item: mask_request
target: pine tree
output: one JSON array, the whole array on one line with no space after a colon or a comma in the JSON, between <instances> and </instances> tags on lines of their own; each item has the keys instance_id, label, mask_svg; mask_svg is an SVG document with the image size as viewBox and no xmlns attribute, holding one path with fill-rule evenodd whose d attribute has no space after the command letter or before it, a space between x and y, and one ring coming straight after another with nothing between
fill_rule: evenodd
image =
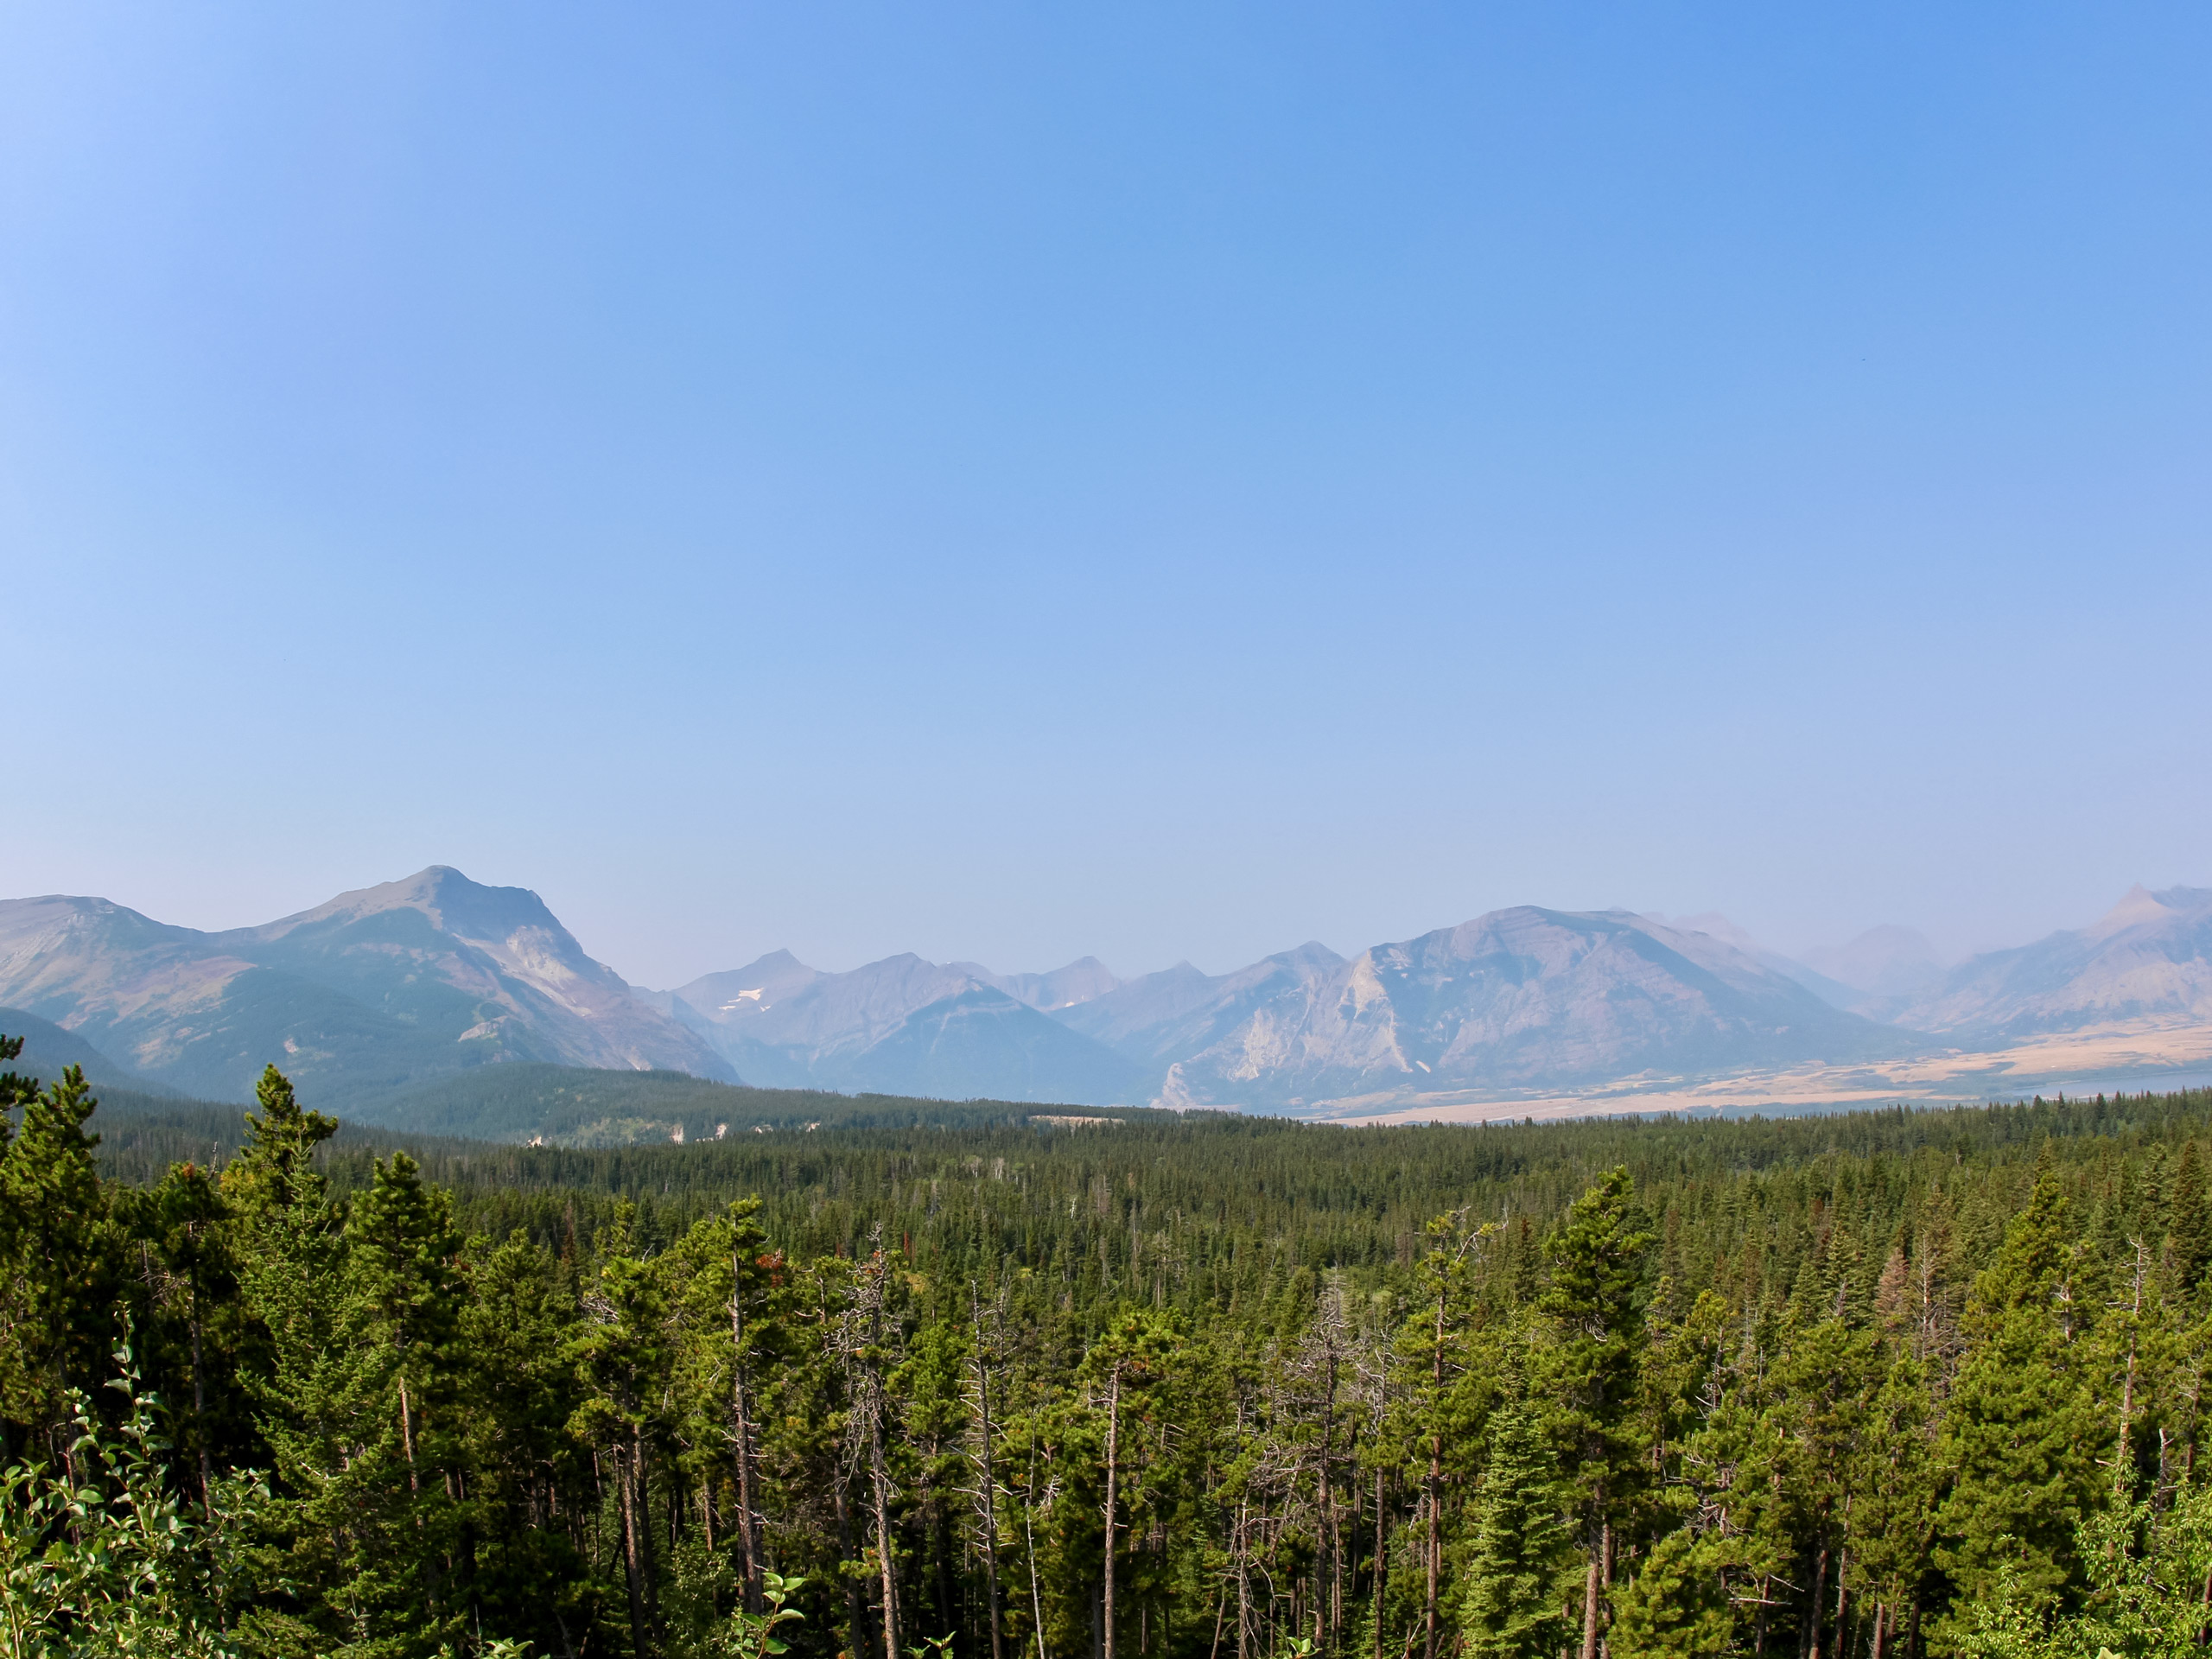
<instances>
[{"instance_id":1,"label":"pine tree","mask_svg":"<svg viewBox=\"0 0 2212 1659\"><path fill-rule=\"evenodd\" d=\"M192 1484L207 1507L219 1459L227 1466L256 1462L259 1452L251 1423L241 1420L243 1400L235 1382L239 1291L234 1218L219 1184L210 1172L190 1163L174 1166L151 1192L125 1194L133 1201L117 1209L150 1258L151 1277L158 1277L157 1312L175 1358L168 1370L181 1385L169 1392L169 1414L181 1447L192 1463Z\"/></svg>"},{"instance_id":2,"label":"pine tree","mask_svg":"<svg viewBox=\"0 0 2212 1659\"><path fill-rule=\"evenodd\" d=\"M1869 1641L1875 1658L1897 1649L1899 1635L1916 1626L1939 1491L1939 1473L1934 1455L1935 1408L1927 1387L1926 1367L1906 1353L1892 1359L1868 1408L1865 1432L1854 1449L1849 1532L1862 1605L1871 1599L1873 1608Z\"/></svg>"},{"instance_id":3,"label":"pine tree","mask_svg":"<svg viewBox=\"0 0 2212 1659\"><path fill-rule=\"evenodd\" d=\"M373 1165L372 1186L355 1203L333 1250L327 1345L289 1379L291 1413L271 1428L292 1501L289 1534L295 1562L315 1562L322 1593L300 1610L309 1623L380 1655L430 1656L474 1627L479 1610L472 1602L472 1542L456 1500L467 1472L454 1346L461 1295L455 1260L460 1246L443 1192L424 1186L412 1159L402 1152Z\"/></svg>"},{"instance_id":4,"label":"pine tree","mask_svg":"<svg viewBox=\"0 0 2212 1659\"><path fill-rule=\"evenodd\" d=\"M310 1421L309 1405L325 1400L328 1391L315 1381L334 1358L340 1241L326 1179L315 1166L316 1148L337 1130L335 1119L301 1109L291 1084L271 1065L256 1085L259 1112L245 1114L249 1141L222 1173L221 1193L234 1223L244 1303L252 1327L242 1341L242 1379L264 1413L264 1433L272 1433L281 1471L288 1454L304 1470L322 1468L340 1453L333 1444L310 1452L308 1441L327 1440L334 1426Z\"/></svg>"},{"instance_id":5,"label":"pine tree","mask_svg":"<svg viewBox=\"0 0 2212 1659\"><path fill-rule=\"evenodd\" d=\"M599 1449L613 1474L620 1520L620 1547L632 1643L640 1656L650 1651L660 1625L652 1507L652 1453L664 1433L670 1365L667 1299L664 1272L636 1246L634 1206L620 1205L605 1243L596 1281L584 1299L585 1319L577 1327L569 1350L585 1389L585 1399L572 1417L569 1430L585 1444Z\"/></svg>"},{"instance_id":6,"label":"pine tree","mask_svg":"<svg viewBox=\"0 0 2212 1659\"><path fill-rule=\"evenodd\" d=\"M346 1392L353 1358L340 1338L341 1235L326 1179L315 1166L316 1147L336 1130L334 1119L301 1109L289 1081L270 1065L256 1085L259 1111L245 1114L248 1142L223 1172L221 1188L237 1255L244 1327L238 1338L236 1376L273 1469L273 1498L263 1513L264 1587L246 1622L260 1641L282 1651L327 1646L336 1637L327 1594L340 1580L338 1540L319 1507L333 1476L353 1452Z\"/></svg>"},{"instance_id":7,"label":"pine tree","mask_svg":"<svg viewBox=\"0 0 2212 1659\"><path fill-rule=\"evenodd\" d=\"M2173 1281L2184 1295L2195 1292L2209 1260L2212 1260L2212 1205L2208 1205L2204 1173L2196 1141L2185 1142L2175 1171L2170 1211L2170 1249Z\"/></svg>"},{"instance_id":8,"label":"pine tree","mask_svg":"<svg viewBox=\"0 0 2212 1659\"><path fill-rule=\"evenodd\" d=\"M2005 1592L2042 1600L2061 1597L2075 1576L2075 1529L2094 1500L2097 1457L2108 1438L2092 1401L2061 1289L2070 1254L2067 1209L2045 1145L2027 1208L2010 1224L1997 1258L1977 1282L1965 1324L1971 1345L1948 1404L1942 1455L1955 1476L1941 1512L1935 1557L1964 1604Z\"/></svg>"},{"instance_id":9,"label":"pine tree","mask_svg":"<svg viewBox=\"0 0 2212 1659\"><path fill-rule=\"evenodd\" d=\"M1491 1417L1485 1464L1474 1498L1471 1540L1460 1575L1459 1617L1467 1651L1479 1659L1535 1659L1556 1653L1568 1632L1560 1609L1576 1578L1577 1553L1548 1446L1535 1408L1524 1401L1501 1407Z\"/></svg>"},{"instance_id":10,"label":"pine tree","mask_svg":"<svg viewBox=\"0 0 2212 1659\"><path fill-rule=\"evenodd\" d=\"M1686 1528L1665 1535L1643 1560L1635 1576L1616 1593L1614 1620L1608 1635L1607 1651L1617 1659L1687 1659L1734 1651L1737 1623L1724 1579L1726 1554L1712 1535Z\"/></svg>"},{"instance_id":11,"label":"pine tree","mask_svg":"<svg viewBox=\"0 0 2212 1659\"><path fill-rule=\"evenodd\" d=\"M272 1065L266 1067L255 1089L260 1113L246 1113L249 1142L225 1172L226 1193L247 1219L265 1225L277 1217L299 1217L318 1220L326 1200L327 1181L313 1164L316 1147L338 1129L336 1119L301 1107L291 1083Z\"/></svg>"},{"instance_id":12,"label":"pine tree","mask_svg":"<svg viewBox=\"0 0 2212 1659\"><path fill-rule=\"evenodd\" d=\"M1552 1283L1539 1305L1553 1325L1553 1341L1540 1366L1541 1392L1556 1406L1551 1427L1565 1471L1586 1562L1580 1644L1583 1659L1598 1659L1606 1588L1612 1573L1615 1522L1641 1481L1643 1459L1633 1422L1643 1332L1641 1300L1645 1256L1653 1240L1635 1204L1634 1185L1624 1166L1607 1172L1573 1205L1563 1224L1547 1246Z\"/></svg>"},{"instance_id":13,"label":"pine tree","mask_svg":"<svg viewBox=\"0 0 2212 1659\"><path fill-rule=\"evenodd\" d=\"M84 1129L96 1105L79 1067L70 1066L59 1082L42 1089L12 1074L0 1080L0 1095L21 1109L21 1121L0 1156L0 1415L35 1436L58 1437L65 1422L67 1390L89 1389L102 1374L117 1332L110 1313L120 1287L115 1236L108 1223L108 1200L93 1154L100 1137Z\"/></svg>"},{"instance_id":14,"label":"pine tree","mask_svg":"<svg viewBox=\"0 0 2212 1659\"><path fill-rule=\"evenodd\" d=\"M1776 1396L1767 1423L1775 1446L1773 1469L1786 1495L1792 1528L1808 1567L1801 1618L1809 1659L1837 1651L1843 1640L1839 1629L1834 1644L1824 1641L1831 1619L1840 1623L1847 1605L1851 1541L1846 1525L1853 1498L1857 1452L1865 1433L1868 1401L1879 1378L1872 1337L1833 1318L1809 1324L1789 1323L1770 1380Z\"/></svg>"},{"instance_id":15,"label":"pine tree","mask_svg":"<svg viewBox=\"0 0 2212 1659\"><path fill-rule=\"evenodd\" d=\"M465 1367L455 1402L467 1440L469 1501L463 1517L474 1530L478 1562L470 1592L486 1629L529 1640L543 1653L573 1652L589 1624L595 1588L569 1529L549 1523L552 1517L587 1507L590 1488L589 1457L566 1430L582 1398L569 1350L577 1314L575 1299L563 1293L557 1261L518 1231L469 1267L468 1299L460 1313L458 1353Z\"/></svg>"}]
</instances>

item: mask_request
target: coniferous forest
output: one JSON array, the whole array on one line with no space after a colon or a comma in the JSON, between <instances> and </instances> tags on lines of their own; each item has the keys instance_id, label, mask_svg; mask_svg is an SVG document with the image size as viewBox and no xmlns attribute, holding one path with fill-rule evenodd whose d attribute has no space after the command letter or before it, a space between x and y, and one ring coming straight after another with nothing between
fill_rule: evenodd
<instances>
[{"instance_id":1,"label":"coniferous forest","mask_svg":"<svg viewBox=\"0 0 2212 1659\"><path fill-rule=\"evenodd\" d=\"M226 1142L194 1126L110 1136L81 1078L0 1077L10 1129L0 1160L0 1642L13 1654L836 1656L888 1659L1440 1659L1440 1656L2164 1655L2200 1649L2212 1621L2212 1473L2196 1470L2212 1312L2211 1094L1789 1119L1363 1129L1232 1117L946 1109L943 1122L783 1128L708 1144L586 1151L416 1141L413 1152L342 1135L272 1068Z\"/></svg>"}]
</instances>

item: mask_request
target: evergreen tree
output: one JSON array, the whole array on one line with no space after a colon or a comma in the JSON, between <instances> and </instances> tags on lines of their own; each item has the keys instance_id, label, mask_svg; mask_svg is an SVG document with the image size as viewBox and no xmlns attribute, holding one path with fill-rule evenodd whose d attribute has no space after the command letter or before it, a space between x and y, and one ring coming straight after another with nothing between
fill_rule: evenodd
<instances>
[{"instance_id":1,"label":"evergreen tree","mask_svg":"<svg viewBox=\"0 0 2212 1659\"><path fill-rule=\"evenodd\" d=\"M1954 1471L1951 1491L1942 1507L1935 1557L1961 1604L1986 1599L2000 1591L2044 1599L2063 1596L2075 1573L2075 1530L2094 1499L2097 1455L2108 1442L2088 1393L2075 1323L2083 1312L2063 1286L2071 1253L2065 1203L2047 1148L2040 1158L2028 1206L2007 1228L2001 1250L1975 1286L1965 1326L1970 1346L1948 1408L1942 1456ZM1955 1611L1945 1630L1958 1628Z\"/></svg>"},{"instance_id":2,"label":"evergreen tree","mask_svg":"<svg viewBox=\"0 0 2212 1659\"><path fill-rule=\"evenodd\" d=\"M582 1398L570 1351L578 1313L574 1296L564 1293L556 1257L518 1231L467 1267L467 1300L459 1312L457 1353L464 1367L457 1401L469 1498L463 1514L478 1564L470 1581L471 1607L487 1629L529 1641L546 1653L575 1652L600 1614L598 1585L572 1531L550 1522L589 1509L590 1459L566 1430Z\"/></svg>"},{"instance_id":3,"label":"evergreen tree","mask_svg":"<svg viewBox=\"0 0 2212 1659\"><path fill-rule=\"evenodd\" d=\"M1634 1185L1625 1167L1615 1167L1578 1198L1547 1248L1552 1283L1539 1305L1552 1324L1552 1341L1537 1370L1538 1385L1553 1405L1552 1432L1566 1476L1586 1564L1580 1642L1583 1659L1597 1659L1606 1591L1612 1574L1615 1522L1641 1484L1643 1450L1632 1422L1642 1348L1643 1261L1653 1240L1635 1203Z\"/></svg>"},{"instance_id":4,"label":"evergreen tree","mask_svg":"<svg viewBox=\"0 0 2212 1659\"><path fill-rule=\"evenodd\" d=\"M1606 1650L1617 1659L1688 1659L1734 1651L1738 1626L1726 1586L1726 1552L1712 1535L1686 1529L1668 1533L1646 1554L1633 1578L1618 1592Z\"/></svg>"},{"instance_id":5,"label":"evergreen tree","mask_svg":"<svg viewBox=\"0 0 2212 1659\"><path fill-rule=\"evenodd\" d=\"M457 1504L465 1432L454 1344L461 1313L460 1244L443 1192L424 1187L414 1160L404 1151L375 1166L373 1182L347 1217L340 1344L348 1361L340 1395L347 1452L340 1467L326 1470L315 1512L347 1539L333 1609L347 1626L405 1637L404 1649L430 1656L474 1624L472 1545Z\"/></svg>"},{"instance_id":6,"label":"evergreen tree","mask_svg":"<svg viewBox=\"0 0 2212 1659\"><path fill-rule=\"evenodd\" d=\"M0 1154L0 1414L60 1453L69 1389L87 1389L101 1374L116 1332L110 1312L121 1288L108 1203L93 1154L100 1138L83 1127L97 1106L79 1067L70 1066L57 1083L42 1089L13 1074L0 1078L0 1096L20 1109L21 1118Z\"/></svg>"},{"instance_id":7,"label":"evergreen tree","mask_svg":"<svg viewBox=\"0 0 2212 1659\"><path fill-rule=\"evenodd\" d=\"M25 1078L1 1079L3 1158L42 1145L41 1203L0 1207L10 1278L0 1360L19 1370L50 1328L23 1313L57 1275L22 1235L82 1240L110 1283L74 1303L96 1333L127 1306L145 1380L43 1446L65 1460L50 1476L0 1478L0 1617L113 1542L136 1589L108 1600L143 1647L159 1622L252 1657L486 1658L513 1637L547 1654L685 1659L765 1651L763 1618L802 1659L936 1644L1002 1659L1255 1659L1310 1644L1330 1659L1422 1654L1434 1582L1452 1650L1549 1653L1595 1634L1615 1659L1691 1652L1917 1659L1922 1653L2193 1652L2212 1558L2198 1448L2212 1325L2169 1264L2189 1260L2188 1146L2212 1127L2212 1095L1752 1123L1674 1122L1389 1131L1135 1114L1071 1134L1011 1112L791 1135L605 1150L344 1143L266 1072L245 1149L219 1182L169 1156L205 1153L207 1121L143 1119L103 1146ZM174 1443L139 1440L147 1482L96 1448L160 1421ZM162 1533L126 1548L105 1526L140 1495ZM1637 1198L1668 1217L1664 1252L1648 1249ZM273 1465L266 1495L235 1471ZM1646 1302L1643 1256L1665 1271Z\"/></svg>"},{"instance_id":8,"label":"evergreen tree","mask_svg":"<svg viewBox=\"0 0 2212 1659\"><path fill-rule=\"evenodd\" d=\"M240 1313L234 1217L218 1181L207 1169L190 1163L172 1166L157 1186L145 1192L126 1192L116 1212L143 1250L155 1305L148 1328L161 1334L171 1422L179 1448L194 1466L188 1481L207 1506L218 1465L238 1466L257 1461L261 1452L235 1375Z\"/></svg>"},{"instance_id":9,"label":"evergreen tree","mask_svg":"<svg viewBox=\"0 0 2212 1659\"><path fill-rule=\"evenodd\" d=\"M1501 1407L1491 1417L1485 1463L1474 1500L1471 1542L1460 1576L1460 1621L1467 1652L1479 1659L1535 1659L1555 1654L1568 1633L1560 1611L1577 1578L1578 1554L1537 1412L1525 1401Z\"/></svg>"},{"instance_id":10,"label":"evergreen tree","mask_svg":"<svg viewBox=\"0 0 2212 1659\"><path fill-rule=\"evenodd\" d=\"M1927 1368L1906 1352L1892 1359L1869 1407L1864 1433L1854 1451L1849 1530L1863 1603L1872 1602L1870 1643L1887 1651L1896 1649L1900 1635L1917 1628L1940 1485L1933 1446L1936 1413L1927 1386Z\"/></svg>"},{"instance_id":11,"label":"evergreen tree","mask_svg":"<svg viewBox=\"0 0 2212 1659\"><path fill-rule=\"evenodd\" d=\"M576 1326L569 1351L584 1387L584 1399L570 1419L570 1433L597 1452L613 1474L630 1635L638 1655L652 1649L660 1625L652 1505L652 1454L665 1438L669 1355L666 1290L663 1272L637 1249L634 1211L626 1205L618 1212L605 1243L595 1283L583 1299L584 1319Z\"/></svg>"},{"instance_id":12,"label":"evergreen tree","mask_svg":"<svg viewBox=\"0 0 2212 1659\"><path fill-rule=\"evenodd\" d=\"M2175 1170L2170 1211L2170 1249L2173 1281L2184 1295L2194 1292L2199 1285L2208 1260L2212 1260L2212 1204L2208 1204L2204 1173L2195 1140L2185 1142Z\"/></svg>"}]
</instances>

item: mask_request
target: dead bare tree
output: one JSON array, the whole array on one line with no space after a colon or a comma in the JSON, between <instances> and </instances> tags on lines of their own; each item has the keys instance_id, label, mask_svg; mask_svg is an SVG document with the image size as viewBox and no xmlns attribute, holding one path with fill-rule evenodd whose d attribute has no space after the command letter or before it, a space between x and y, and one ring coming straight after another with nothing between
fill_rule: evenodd
<instances>
[{"instance_id":1,"label":"dead bare tree","mask_svg":"<svg viewBox=\"0 0 2212 1659\"><path fill-rule=\"evenodd\" d=\"M847 1438L848 1458L864 1462L871 1488L880 1587L885 1659L899 1659L894 1545L889 1509L895 1494L884 1443L888 1403L884 1376L891 1264L882 1245L882 1227L880 1222L870 1231L870 1255L856 1268L852 1300L834 1327L836 1350L848 1376L851 1427Z\"/></svg>"},{"instance_id":2,"label":"dead bare tree","mask_svg":"<svg viewBox=\"0 0 2212 1659\"><path fill-rule=\"evenodd\" d=\"M972 1345L969 1400L976 1444L969 1454L976 1483L975 1490L988 1589L988 1610L991 1659L1004 1659L1002 1649L1001 1597L998 1555L997 1483L995 1471L991 1377L995 1352L999 1311L995 1306L991 1325L988 1331L977 1286L971 1281Z\"/></svg>"}]
</instances>

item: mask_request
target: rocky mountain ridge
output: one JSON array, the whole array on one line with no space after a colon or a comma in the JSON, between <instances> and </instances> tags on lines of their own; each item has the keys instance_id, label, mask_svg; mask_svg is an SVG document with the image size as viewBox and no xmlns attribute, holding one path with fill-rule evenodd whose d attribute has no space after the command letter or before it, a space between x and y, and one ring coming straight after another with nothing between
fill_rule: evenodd
<instances>
[{"instance_id":1,"label":"rocky mountain ridge","mask_svg":"<svg viewBox=\"0 0 2212 1659\"><path fill-rule=\"evenodd\" d=\"M2212 1022L2212 889L2177 887L2154 893L2137 886L2101 918L2084 929L2058 931L2028 945L1981 954L1954 968L1905 1005L1894 1017L1899 1026L1953 1038L1993 1039L2068 1030L2117 1020L2161 1017Z\"/></svg>"},{"instance_id":2,"label":"rocky mountain ridge","mask_svg":"<svg viewBox=\"0 0 2212 1659\"><path fill-rule=\"evenodd\" d=\"M518 1058L602 1068L665 1068L728 1079L732 1072L709 1043L637 1000L620 976L588 956L533 892L480 886L453 869L435 866L404 880L342 894L321 906L263 925L212 933L167 925L106 899L59 895L0 902L0 1002L51 1020L142 1077L206 1099L245 1099L264 1064L279 1063L315 1097L337 1106L410 1088L475 1065Z\"/></svg>"},{"instance_id":3,"label":"rocky mountain ridge","mask_svg":"<svg viewBox=\"0 0 2212 1659\"><path fill-rule=\"evenodd\" d=\"M664 992L634 988L588 956L534 893L481 886L442 866L258 926L211 933L167 925L105 899L60 897L0 901L0 1004L47 1021L45 1046L84 1043L114 1063L117 1081L240 1100L266 1061L285 1065L317 1099L341 1108L391 1098L482 1065L512 1061L674 1072L770 1087L1096 1104L1162 1103L1300 1112L1448 1092L1525 1091L1808 1065L1853 1065L1957 1046L2144 1017L2212 1022L2212 890L2135 891L2092 926L1936 971L1926 942L1902 929L1879 930L1819 959L1855 985L1770 951L1717 914L1682 918L1518 906L1345 957L1313 942L1218 976L1185 963L1125 982L1090 957L1049 973L1014 975L901 954L845 972L818 971L784 950Z\"/></svg>"}]
</instances>

